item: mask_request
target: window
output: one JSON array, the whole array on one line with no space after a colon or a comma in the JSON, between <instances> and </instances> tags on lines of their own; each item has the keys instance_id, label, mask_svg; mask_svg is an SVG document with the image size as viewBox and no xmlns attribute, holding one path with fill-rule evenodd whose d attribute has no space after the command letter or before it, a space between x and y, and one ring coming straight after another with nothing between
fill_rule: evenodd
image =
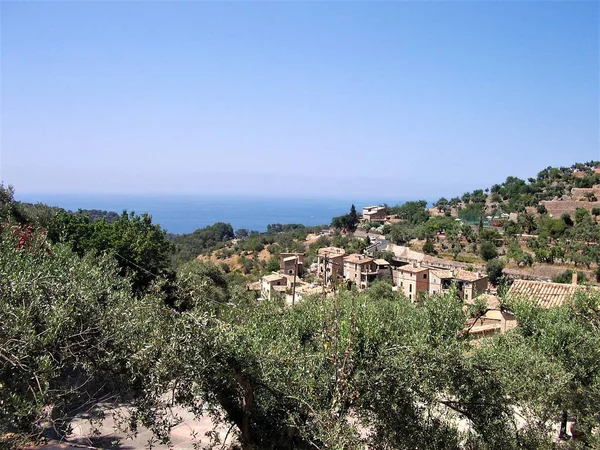
<instances>
[{"instance_id":1,"label":"window","mask_svg":"<svg viewBox=\"0 0 600 450\"><path fill-rule=\"evenodd\" d=\"M409 286L409 292L412 292L412 287L413 287L411 283Z\"/></svg>"},{"instance_id":2,"label":"window","mask_svg":"<svg viewBox=\"0 0 600 450\"><path fill-rule=\"evenodd\" d=\"M427 274L423 274L423 279L427 279Z\"/></svg>"}]
</instances>

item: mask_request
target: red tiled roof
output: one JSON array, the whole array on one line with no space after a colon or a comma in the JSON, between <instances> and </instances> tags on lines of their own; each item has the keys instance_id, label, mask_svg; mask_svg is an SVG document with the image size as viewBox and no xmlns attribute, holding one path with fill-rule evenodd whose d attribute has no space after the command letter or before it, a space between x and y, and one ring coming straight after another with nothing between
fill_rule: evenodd
<instances>
[{"instance_id":1,"label":"red tiled roof","mask_svg":"<svg viewBox=\"0 0 600 450\"><path fill-rule=\"evenodd\" d=\"M529 299L535 302L543 308L549 308L561 306L579 290L586 289L585 287L577 285L527 280L516 280L510 288L507 294L510 297L519 297Z\"/></svg>"},{"instance_id":2,"label":"red tiled roof","mask_svg":"<svg viewBox=\"0 0 600 450\"><path fill-rule=\"evenodd\" d=\"M432 268L431 273L441 279L445 279L452 278L452 271L448 270L440 269L433 269Z\"/></svg>"},{"instance_id":3,"label":"red tiled roof","mask_svg":"<svg viewBox=\"0 0 600 450\"><path fill-rule=\"evenodd\" d=\"M468 271L466 270L459 270L455 272L455 278L460 280L467 281L476 281L485 278L487 278L487 276L480 273Z\"/></svg>"},{"instance_id":4,"label":"red tiled roof","mask_svg":"<svg viewBox=\"0 0 600 450\"><path fill-rule=\"evenodd\" d=\"M373 261L373 259L364 255L357 254L353 254L344 258L345 263L346 262L359 264L363 264L368 263Z\"/></svg>"},{"instance_id":5,"label":"red tiled roof","mask_svg":"<svg viewBox=\"0 0 600 450\"><path fill-rule=\"evenodd\" d=\"M444 279L454 279L471 282L486 278L488 277L482 274L478 274L477 272L473 272L465 270L456 270L432 269L431 272L439 278Z\"/></svg>"}]
</instances>

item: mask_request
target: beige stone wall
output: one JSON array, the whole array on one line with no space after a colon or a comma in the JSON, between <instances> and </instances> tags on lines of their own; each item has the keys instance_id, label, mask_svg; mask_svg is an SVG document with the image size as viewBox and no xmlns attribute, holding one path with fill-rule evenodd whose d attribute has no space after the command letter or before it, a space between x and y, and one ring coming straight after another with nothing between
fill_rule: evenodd
<instances>
[{"instance_id":1,"label":"beige stone wall","mask_svg":"<svg viewBox=\"0 0 600 450\"><path fill-rule=\"evenodd\" d=\"M362 287L366 287L367 283L367 275L361 272L377 272L377 265L373 262L359 264L347 262L344 262L344 275L345 279L354 282L357 286Z\"/></svg>"},{"instance_id":2,"label":"beige stone wall","mask_svg":"<svg viewBox=\"0 0 600 450\"><path fill-rule=\"evenodd\" d=\"M360 266L354 263L344 262L344 275L345 279L353 282L358 285L360 285Z\"/></svg>"},{"instance_id":3,"label":"beige stone wall","mask_svg":"<svg viewBox=\"0 0 600 450\"><path fill-rule=\"evenodd\" d=\"M273 293L273 286L283 286L287 285L287 281L284 277L282 279L275 281L270 282L264 279L261 280L261 295L263 298L270 299Z\"/></svg>"},{"instance_id":4,"label":"beige stone wall","mask_svg":"<svg viewBox=\"0 0 600 450\"><path fill-rule=\"evenodd\" d=\"M590 193L594 194L597 198L600 198L600 186L595 186L592 188L573 188L571 191L571 196L573 200L579 200L583 198L585 199L585 195Z\"/></svg>"},{"instance_id":5,"label":"beige stone wall","mask_svg":"<svg viewBox=\"0 0 600 450\"><path fill-rule=\"evenodd\" d=\"M593 208L600 208L600 202L575 201L571 200L569 201L542 201L541 203L546 207L548 214L550 214L554 217L559 217L566 212L572 215L579 208L583 208L591 212Z\"/></svg>"},{"instance_id":6,"label":"beige stone wall","mask_svg":"<svg viewBox=\"0 0 600 450\"><path fill-rule=\"evenodd\" d=\"M431 295L438 294L442 292L442 288L441 279L431 272L430 271L429 280L429 294Z\"/></svg>"},{"instance_id":7,"label":"beige stone wall","mask_svg":"<svg viewBox=\"0 0 600 450\"><path fill-rule=\"evenodd\" d=\"M381 210L368 214L364 215L364 219L368 221L373 221L384 220L386 217L386 210L384 209L385 210Z\"/></svg>"},{"instance_id":8,"label":"beige stone wall","mask_svg":"<svg viewBox=\"0 0 600 450\"><path fill-rule=\"evenodd\" d=\"M429 272L425 271L417 273L403 272L399 270L396 276L396 285L399 287L399 291L403 293L406 297L413 301L418 300L418 294L422 292L427 293L429 290Z\"/></svg>"},{"instance_id":9,"label":"beige stone wall","mask_svg":"<svg viewBox=\"0 0 600 450\"><path fill-rule=\"evenodd\" d=\"M327 268L326 283L328 283L338 277L344 275L344 266L343 255L339 255L341 256L329 257L329 263ZM325 258L322 256L318 256L318 261L317 272L318 276L322 278L325 270L325 266L324 262Z\"/></svg>"}]
</instances>

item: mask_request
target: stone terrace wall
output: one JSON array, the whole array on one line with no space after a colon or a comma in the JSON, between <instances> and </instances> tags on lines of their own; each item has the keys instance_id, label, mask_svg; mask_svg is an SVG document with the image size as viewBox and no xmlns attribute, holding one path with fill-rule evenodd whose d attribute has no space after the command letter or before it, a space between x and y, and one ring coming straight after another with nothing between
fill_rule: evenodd
<instances>
[{"instance_id":1,"label":"stone terrace wall","mask_svg":"<svg viewBox=\"0 0 600 450\"><path fill-rule=\"evenodd\" d=\"M580 201L568 200L564 201L560 200L558 201L543 201L540 203L544 204L547 210L548 214L550 214L554 217L558 217L565 213L574 214L577 208L584 208L591 212L592 208L600 208L600 202L594 202Z\"/></svg>"},{"instance_id":2,"label":"stone terrace wall","mask_svg":"<svg viewBox=\"0 0 600 450\"><path fill-rule=\"evenodd\" d=\"M586 194L592 193L598 198L600 198L600 186L595 186L592 188L573 188L571 191L571 196L574 200L578 200L585 197Z\"/></svg>"}]
</instances>

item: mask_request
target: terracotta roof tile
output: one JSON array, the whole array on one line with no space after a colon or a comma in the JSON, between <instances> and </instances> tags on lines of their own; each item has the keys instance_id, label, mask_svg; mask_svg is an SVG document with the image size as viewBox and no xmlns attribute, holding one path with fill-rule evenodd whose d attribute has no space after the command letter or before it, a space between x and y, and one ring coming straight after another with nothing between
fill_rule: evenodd
<instances>
[{"instance_id":1,"label":"terracotta roof tile","mask_svg":"<svg viewBox=\"0 0 600 450\"><path fill-rule=\"evenodd\" d=\"M549 308L561 306L575 294L579 290L585 289L585 287L577 285L527 280L516 280L510 288L507 295L510 297L518 297L530 299L543 308Z\"/></svg>"},{"instance_id":2,"label":"terracotta roof tile","mask_svg":"<svg viewBox=\"0 0 600 450\"><path fill-rule=\"evenodd\" d=\"M357 254L353 254L344 258L345 263L346 262L358 264L363 264L368 263L373 261L373 259L364 255Z\"/></svg>"},{"instance_id":3,"label":"terracotta roof tile","mask_svg":"<svg viewBox=\"0 0 600 450\"><path fill-rule=\"evenodd\" d=\"M455 272L455 274L454 278L461 280L468 281L476 281L482 279L487 278L487 276L482 274L478 274L477 272L473 272L465 270L459 270Z\"/></svg>"}]
</instances>

